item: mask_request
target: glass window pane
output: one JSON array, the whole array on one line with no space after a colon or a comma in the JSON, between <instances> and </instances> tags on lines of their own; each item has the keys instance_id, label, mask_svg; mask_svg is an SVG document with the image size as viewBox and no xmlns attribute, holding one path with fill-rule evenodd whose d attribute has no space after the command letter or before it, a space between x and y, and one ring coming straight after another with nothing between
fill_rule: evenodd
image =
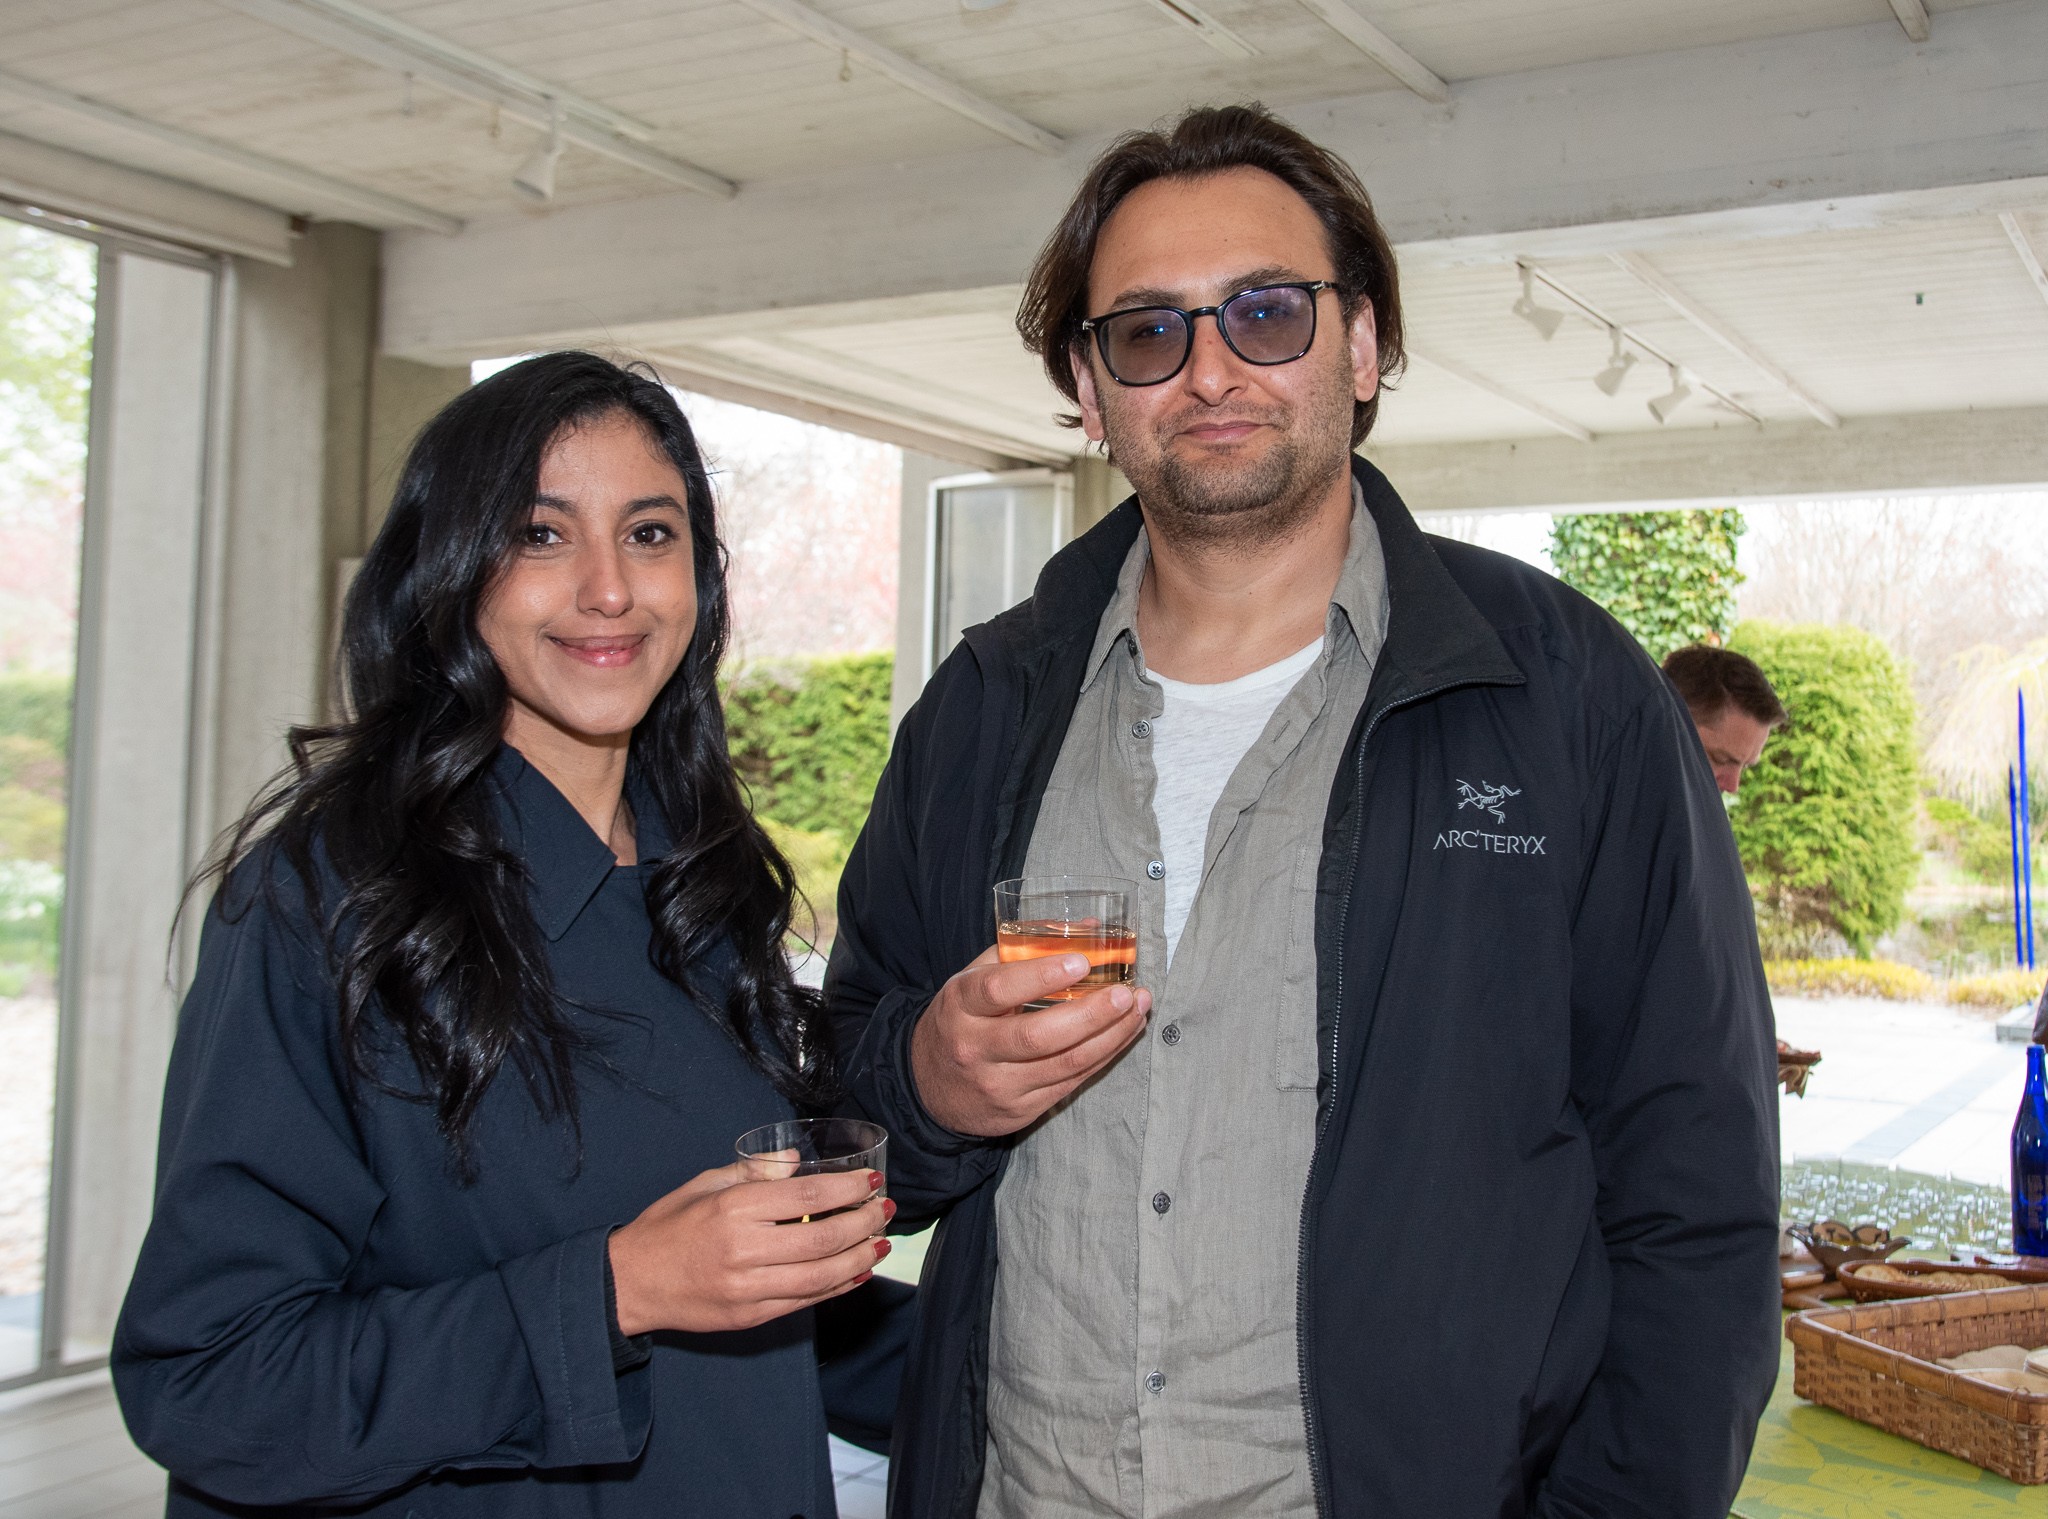
<instances>
[{"instance_id":1,"label":"glass window pane","mask_svg":"<svg viewBox=\"0 0 2048 1519\"><path fill-rule=\"evenodd\" d=\"M0 218L0 789L0 1378L33 1369L40 1357L40 1307L44 1282L57 1018L56 983L67 805L71 690L76 653L79 567L96 274L96 248L84 242Z\"/></svg>"},{"instance_id":2,"label":"glass window pane","mask_svg":"<svg viewBox=\"0 0 2048 1519\"><path fill-rule=\"evenodd\" d=\"M933 665L950 651L964 629L991 618L1029 596L1041 569L1054 551L1059 499L1053 483L1035 481L1015 484L997 483L941 489L938 503Z\"/></svg>"}]
</instances>

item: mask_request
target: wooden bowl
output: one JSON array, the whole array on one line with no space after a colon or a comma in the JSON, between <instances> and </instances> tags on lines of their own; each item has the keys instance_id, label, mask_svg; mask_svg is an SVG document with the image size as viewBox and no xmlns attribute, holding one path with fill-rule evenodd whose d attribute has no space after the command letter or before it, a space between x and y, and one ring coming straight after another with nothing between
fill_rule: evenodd
<instances>
[{"instance_id":1,"label":"wooden bowl","mask_svg":"<svg viewBox=\"0 0 2048 1519\"><path fill-rule=\"evenodd\" d=\"M1941 1272L1999 1279L1997 1285L2032 1285L2048 1283L2048 1270L2037 1268L1988 1267L1951 1262L1911 1261L1883 1262L1868 1260L1849 1262L1840 1268L1837 1278L1852 1297L1861 1302L1869 1302L1944 1295L1961 1292L1989 1290L1995 1285L1987 1281L1963 1285L1945 1285L1917 1282L1868 1279L1865 1274L1874 1265L1885 1264L1889 1270L1924 1278Z\"/></svg>"}]
</instances>

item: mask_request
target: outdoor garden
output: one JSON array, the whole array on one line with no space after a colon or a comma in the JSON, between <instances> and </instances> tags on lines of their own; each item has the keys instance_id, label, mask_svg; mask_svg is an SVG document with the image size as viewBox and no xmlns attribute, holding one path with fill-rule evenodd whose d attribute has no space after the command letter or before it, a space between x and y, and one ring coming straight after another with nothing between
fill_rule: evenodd
<instances>
[{"instance_id":1,"label":"outdoor garden","mask_svg":"<svg viewBox=\"0 0 2048 1519\"><path fill-rule=\"evenodd\" d=\"M1986 622L1983 642L1952 653L1937 670L1917 670L1882 638L1856 625L1737 620L1739 510L1560 516L1552 528L1551 559L1561 577L1607 607L1657 660L1686 642L1720 643L1752 657L1769 677L1791 715L1728 810L1756 906L1763 951L1774 992L1942 1002L1997 1015L2040 994L2023 910L2016 921L2014 854L2040 848L2044 809L2035 786L2021 816L2018 719L2022 692L2034 714L2028 736L2038 754L2040 715L2048 698L2048 640L2008 648L1991 641L1997 624Z\"/></svg>"}]
</instances>

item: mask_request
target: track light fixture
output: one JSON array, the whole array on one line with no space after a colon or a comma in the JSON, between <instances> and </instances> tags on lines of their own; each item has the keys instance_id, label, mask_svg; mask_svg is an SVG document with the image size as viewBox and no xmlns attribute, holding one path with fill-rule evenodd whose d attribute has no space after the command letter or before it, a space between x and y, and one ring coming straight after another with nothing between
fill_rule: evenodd
<instances>
[{"instance_id":1,"label":"track light fixture","mask_svg":"<svg viewBox=\"0 0 2048 1519\"><path fill-rule=\"evenodd\" d=\"M1553 337L1564 319L1564 313L1537 304L1534 297L1534 272L1524 265L1520 271L1523 292L1512 308L1513 312L1531 324L1546 342Z\"/></svg>"},{"instance_id":2,"label":"track light fixture","mask_svg":"<svg viewBox=\"0 0 2048 1519\"><path fill-rule=\"evenodd\" d=\"M555 190L556 169L564 150L561 108L559 102L551 102L549 131L546 139L519 167L511 180L516 191L534 201L543 204L551 201Z\"/></svg>"},{"instance_id":3,"label":"track light fixture","mask_svg":"<svg viewBox=\"0 0 2048 1519\"><path fill-rule=\"evenodd\" d=\"M1647 403L1652 416L1661 424L1668 422L1669 417L1691 396L1692 391L1685 382L1682 370L1675 364L1669 364L1667 368L1672 389L1667 394L1654 398Z\"/></svg>"},{"instance_id":4,"label":"track light fixture","mask_svg":"<svg viewBox=\"0 0 2048 1519\"><path fill-rule=\"evenodd\" d=\"M1611 356L1607 366L1595 377L1594 382L1603 393L1611 397L1617 394L1630 371L1638 361L1636 354L1625 347L1622 328L1610 326Z\"/></svg>"}]
</instances>

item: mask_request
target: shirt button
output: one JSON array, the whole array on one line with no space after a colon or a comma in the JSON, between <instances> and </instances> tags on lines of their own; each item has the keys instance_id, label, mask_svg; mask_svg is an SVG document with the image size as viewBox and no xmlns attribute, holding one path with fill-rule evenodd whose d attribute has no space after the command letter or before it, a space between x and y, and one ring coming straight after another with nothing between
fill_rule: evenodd
<instances>
[{"instance_id":1,"label":"shirt button","mask_svg":"<svg viewBox=\"0 0 2048 1519\"><path fill-rule=\"evenodd\" d=\"M1163 861L1153 860L1147 864L1146 869L1147 876L1154 881L1163 879L1166 871Z\"/></svg>"},{"instance_id":2,"label":"shirt button","mask_svg":"<svg viewBox=\"0 0 2048 1519\"><path fill-rule=\"evenodd\" d=\"M1172 1203L1170 1196L1164 1190L1155 1193L1151 1199L1151 1204L1156 1214L1164 1215L1170 1210Z\"/></svg>"},{"instance_id":3,"label":"shirt button","mask_svg":"<svg viewBox=\"0 0 2048 1519\"><path fill-rule=\"evenodd\" d=\"M1148 720L1140 719L1132 723L1130 731L1133 737L1142 740L1150 737L1152 730L1152 726Z\"/></svg>"},{"instance_id":4,"label":"shirt button","mask_svg":"<svg viewBox=\"0 0 2048 1519\"><path fill-rule=\"evenodd\" d=\"M1156 1394L1162 1392L1166 1384L1166 1379L1161 1372L1154 1370L1148 1374L1145 1380L1145 1385L1149 1391Z\"/></svg>"},{"instance_id":5,"label":"shirt button","mask_svg":"<svg viewBox=\"0 0 2048 1519\"><path fill-rule=\"evenodd\" d=\"M1171 1046L1177 1045L1181 1041L1182 1033L1177 1023L1169 1023L1162 1029L1160 1037L1166 1045Z\"/></svg>"}]
</instances>

